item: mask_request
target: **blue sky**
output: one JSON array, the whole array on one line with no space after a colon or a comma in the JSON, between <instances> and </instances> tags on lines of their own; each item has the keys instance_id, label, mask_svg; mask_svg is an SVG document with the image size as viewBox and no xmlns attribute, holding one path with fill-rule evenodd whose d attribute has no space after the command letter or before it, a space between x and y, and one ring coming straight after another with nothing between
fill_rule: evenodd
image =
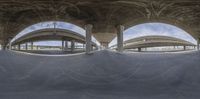
<instances>
[{"instance_id":1,"label":"blue sky","mask_svg":"<svg viewBox=\"0 0 200 99\"><path fill-rule=\"evenodd\" d=\"M178 38L186 40L196 44L196 41L187 33L183 30L175 26L167 24L161 23L144 23L146 24L142 24L134 26L124 31L124 41L129 39L138 37L142 36L153 35L158 35L169 36ZM55 22L51 21L49 22L44 22L33 25L28 27L19 33L18 34L12 41L13 41L18 38L19 38L25 34L29 33L33 31L43 29L50 28L54 28L54 26ZM56 28L65 29L73 31L82 35L85 36L85 30L82 28L72 24L64 22L56 22ZM45 42L39 42L35 43L36 45L40 44L41 45L61 45L61 42L57 41L51 41L47 42L47 41ZM116 38L108 45L111 46L115 44L116 44ZM92 40L97 43L98 43L99 46L99 43L93 36Z\"/></svg>"}]
</instances>

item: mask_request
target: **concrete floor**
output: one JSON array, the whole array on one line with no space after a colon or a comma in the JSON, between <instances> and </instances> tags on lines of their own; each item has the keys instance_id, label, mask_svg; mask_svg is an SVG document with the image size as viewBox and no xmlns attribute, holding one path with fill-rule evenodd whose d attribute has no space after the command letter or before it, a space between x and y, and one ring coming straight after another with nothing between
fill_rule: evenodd
<instances>
[{"instance_id":1,"label":"concrete floor","mask_svg":"<svg viewBox=\"0 0 200 99\"><path fill-rule=\"evenodd\" d=\"M124 53L123 54L107 51L100 51L90 55L84 55L86 54L71 56L35 56L6 51L0 51L0 99L200 99L200 52L176 53L172 54L172 53Z\"/></svg>"},{"instance_id":2,"label":"concrete floor","mask_svg":"<svg viewBox=\"0 0 200 99\"><path fill-rule=\"evenodd\" d=\"M57 55L70 54L81 53L86 51L83 50L78 50L71 52L73 51L68 51L54 50L22 50L19 52L24 52L38 54L42 54L53 55Z\"/></svg>"}]
</instances>

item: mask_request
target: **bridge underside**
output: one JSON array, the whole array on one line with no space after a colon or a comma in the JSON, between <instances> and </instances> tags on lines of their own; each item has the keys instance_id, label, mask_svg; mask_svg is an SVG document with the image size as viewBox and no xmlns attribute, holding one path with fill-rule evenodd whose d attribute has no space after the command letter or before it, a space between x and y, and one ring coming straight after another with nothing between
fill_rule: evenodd
<instances>
[{"instance_id":1,"label":"bridge underside","mask_svg":"<svg viewBox=\"0 0 200 99\"><path fill-rule=\"evenodd\" d=\"M30 33L28 33L20 37L19 37L12 42L12 45L16 45L17 44L29 42L40 41L56 40L61 40L59 41L65 40L70 41L75 40L77 42L81 43L85 43L85 37L82 35L78 33L73 32L68 30L60 29L43 29L41 30L37 30Z\"/></svg>"},{"instance_id":2,"label":"bridge underside","mask_svg":"<svg viewBox=\"0 0 200 99\"><path fill-rule=\"evenodd\" d=\"M166 42L147 42L145 43L138 44L126 45L125 44L124 49L130 49L141 48L154 47L170 46L197 46L193 44L192 45L180 43Z\"/></svg>"},{"instance_id":3,"label":"bridge underside","mask_svg":"<svg viewBox=\"0 0 200 99\"><path fill-rule=\"evenodd\" d=\"M105 44L110 42L116 36L118 31L117 26L121 25L125 26L125 30L130 27L141 23L152 22L161 22L171 24L177 26L181 28L190 34L196 39L199 39L200 35L199 21L200 21L199 13L200 11L200 2L196 0L170 0L166 1L160 0L83 0L85 1L79 0L54 0L50 1L42 0L20 0L16 1L10 0L0 0L0 44L4 45L8 44L9 40L13 38L14 36L25 28L29 26L40 22L49 21L62 21L71 23L79 26L85 29L85 25L89 24L93 25L92 33L100 43Z\"/></svg>"}]
</instances>

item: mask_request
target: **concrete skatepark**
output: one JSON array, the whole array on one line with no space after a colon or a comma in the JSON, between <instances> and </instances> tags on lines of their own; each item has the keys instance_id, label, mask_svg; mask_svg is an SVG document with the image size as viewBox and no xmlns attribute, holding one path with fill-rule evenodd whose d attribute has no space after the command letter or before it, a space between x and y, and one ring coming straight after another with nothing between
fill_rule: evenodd
<instances>
[{"instance_id":1,"label":"concrete skatepark","mask_svg":"<svg viewBox=\"0 0 200 99\"><path fill-rule=\"evenodd\" d=\"M121 53L105 50L103 51L99 51L89 55L84 54L71 56L51 56L53 57L45 56L30 55L8 51L0 51L0 87L1 85L0 94L1 99L198 99L200 90L199 79L199 66L200 62L199 59L200 53L196 51L192 52L178 53L159 53L155 54L151 53L146 54L136 53Z\"/></svg>"}]
</instances>

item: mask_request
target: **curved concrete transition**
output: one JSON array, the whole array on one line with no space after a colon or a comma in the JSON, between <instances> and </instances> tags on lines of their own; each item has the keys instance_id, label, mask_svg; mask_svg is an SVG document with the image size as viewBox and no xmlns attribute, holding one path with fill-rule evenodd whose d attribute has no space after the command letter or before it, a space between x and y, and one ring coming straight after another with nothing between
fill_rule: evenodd
<instances>
[{"instance_id":1,"label":"curved concrete transition","mask_svg":"<svg viewBox=\"0 0 200 99\"><path fill-rule=\"evenodd\" d=\"M66 56L58 57L34 56L12 52L6 51L0 51L0 99L199 99L200 85L200 52L176 53L172 54L162 53L153 54L149 53L148 54L134 53L135 54L127 53L119 53L107 51L100 51L90 55L85 54L67 57Z\"/></svg>"}]
</instances>

